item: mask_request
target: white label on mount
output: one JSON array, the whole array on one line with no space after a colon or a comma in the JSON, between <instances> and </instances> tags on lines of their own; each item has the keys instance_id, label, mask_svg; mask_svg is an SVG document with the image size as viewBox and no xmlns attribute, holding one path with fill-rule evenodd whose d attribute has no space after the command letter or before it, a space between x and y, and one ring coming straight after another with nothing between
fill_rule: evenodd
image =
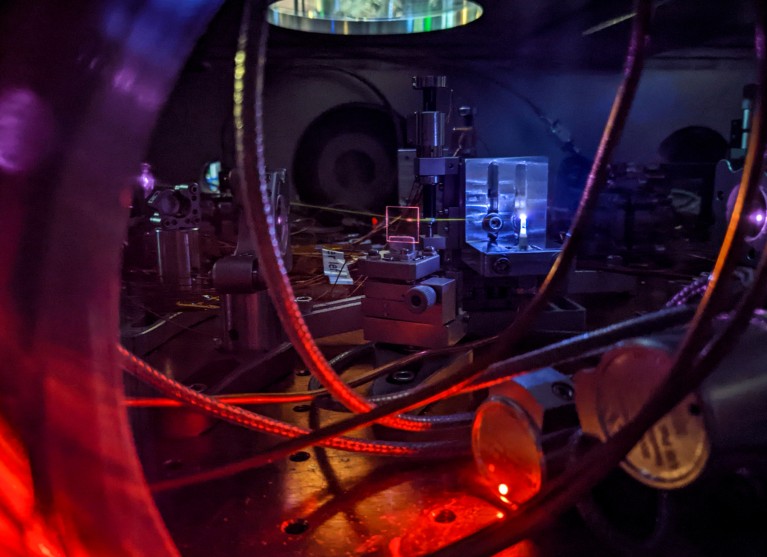
<instances>
[{"instance_id":1,"label":"white label on mount","mask_svg":"<svg viewBox=\"0 0 767 557\"><path fill-rule=\"evenodd\" d=\"M330 284L350 285L354 283L350 275L347 263L343 252L326 249L322 249L324 273L329 279Z\"/></svg>"}]
</instances>

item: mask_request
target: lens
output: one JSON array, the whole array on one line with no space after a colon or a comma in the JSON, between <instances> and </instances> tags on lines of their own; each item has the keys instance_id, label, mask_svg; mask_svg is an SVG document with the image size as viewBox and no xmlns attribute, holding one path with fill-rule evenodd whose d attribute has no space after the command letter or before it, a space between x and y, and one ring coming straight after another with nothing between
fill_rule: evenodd
<instances>
[{"instance_id":1,"label":"lens","mask_svg":"<svg viewBox=\"0 0 767 557\"><path fill-rule=\"evenodd\" d=\"M767 218L767 201L764 190L760 189L751 205L745 213L744 217L746 226L746 241L753 241L764 231ZM740 188L739 186L733 189L728 199L727 206L727 218L731 218Z\"/></svg>"},{"instance_id":2,"label":"lens","mask_svg":"<svg viewBox=\"0 0 767 557\"><path fill-rule=\"evenodd\" d=\"M480 473L502 501L513 506L518 505L528 500L540 490L544 473L544 457L540 442L540 433L538 428L524 409L510 399L503 397L493 397L479 407L472 430L472 447L475 460Z\"/></svg>"}]
</instances>

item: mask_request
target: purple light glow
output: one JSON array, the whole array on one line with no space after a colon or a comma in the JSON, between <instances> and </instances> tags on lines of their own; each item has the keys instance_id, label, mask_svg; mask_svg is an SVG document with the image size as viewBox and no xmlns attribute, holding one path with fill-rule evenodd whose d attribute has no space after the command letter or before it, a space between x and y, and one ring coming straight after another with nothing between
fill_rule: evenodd
<instances>
[{"instance_id":1,"label":"purple light glow","mask_svg":"<svg viewBox=\"0 0 767 557\"><path fill-rule=\"evenodd\" d=\"M116 70L112 77L111 83L114 88L125 95L142 108L153 110L162 104L162 96L148 81L142 80L137 69L127 63Z\"/></svg>"},{"instance_id":2,"label":"purple light glow","mask_svg":"<svg viewBox=\"0 0 767 557\"><path fill-rule=\"evenodd\" d=\"M155 179L151 171L151 165L147 163L142 163L141 168L141 173L139 177L139 184L144 192L144 198L148 197L152 192L155 186Z\"/></svg>"},{"instance_id":3,"label":"purple light glow","mask_svg":"<svg viewBox=\"0 0 767 557\"><path fill-rule=\"evenodd\" d=\"M51 109L39 96L29 89L14 88L0 92L0 170L12 174L23 174L32 170L49 153L53 137L54 121Z\"/></svg>"}]
</instances>

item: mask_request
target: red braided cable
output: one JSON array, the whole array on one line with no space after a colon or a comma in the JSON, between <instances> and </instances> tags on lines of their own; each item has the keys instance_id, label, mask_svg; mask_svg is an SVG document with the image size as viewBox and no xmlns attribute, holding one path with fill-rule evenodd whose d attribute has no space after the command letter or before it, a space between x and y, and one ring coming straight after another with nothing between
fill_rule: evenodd
<instances>
[{"instance_id":1,"label":"red braided cable","mask_svg":"<svg viewBox=\"0 0 767 557\"><path fill-rule=\"evenodd\" d=\"M250 4L246 3L235 62L235 79L234 110L236 137L237 167L240 172L246 198L245 213L251 237L259 255L259 269L268 287L269 293L287 335L307 367L339 402L353 412L366 413L376 406L346 385L329 364L315 342L295 301L295 295L281 255L266 179L263 137L263 88L267 31L268 27L264 14L265 2L257 14L251 14ZM413 432L431 429L432 423L412 420L402 416L388 416L380 419L381 424ZM252 33L251 21L260 21L259 43L254 49L247 38Z\"/></svg>"},{"instance_id":2,"label":"red braided cable","mask_svg":"<svg viewBox=\"0 0 767 557\"><path fill-rule=\"evenodd\" d=\"M292 438L310 433L311 430L290 424L233 406L189 388L166 376L149 364L136 356L118 344L118 351L126 360L126 368L132 374L164 394L214 417L251 429L278 436ZM411 443L381 442L338 436L320 444L326 447L353 452L378 455L397 456L455 456L466 451L467 444L454 441Z\"/></svg>"}]
</instances>

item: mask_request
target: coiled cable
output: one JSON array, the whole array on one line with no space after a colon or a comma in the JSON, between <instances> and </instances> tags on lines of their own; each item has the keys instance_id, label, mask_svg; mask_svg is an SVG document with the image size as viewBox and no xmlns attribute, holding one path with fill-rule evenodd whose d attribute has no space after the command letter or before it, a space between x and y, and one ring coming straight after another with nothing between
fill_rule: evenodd
<instances>
[{"instance_id":1,"label":"coiled cable","mask_svg":"<svg viewBox=\"0 0 767 557\"><path fill-rule=\"evenodd\" d=\"M266 177L263 136L263 89L268 27L265 16L266 2L260 0L256 2L245 2L235 61L234 117L235 121L237 165L241 175L245 195L244 212L251 239L257 250L261 273L268 287L268 291L281 322L291 342L309 370L340 403L354 412L365 413L374 407L369 401L346 385L330 366L314 340L295 301L295 295L282 259L272 211ZM421 431L431 428L430 423L403 417L382 416L380 422L389 426L412 431ZM260 25L257 45L249 38L255 21Z\"/></svg>"},{"instance_id":2,"label":"coiled cable","mask_svg":"<svg viewBox=\"0 0 767 557\"><path fill-rule=\"evenodd\" d=\"M666 309L588 333L524 354L497 363L484 380L480 378L470 389L484 388L530 370L548 366L594 350L607 347L623 339L659 331L685 323L694 312L694 308L681 306ZM333 438L346 432L375 422L376 417L369 414L355 415L330 425L317 429L306 435L285 441L258 455L205 472L180 478L168 489L226 477L267 464L288 456L298 450ZM377 407L374 412L387 412L391 413L405 411L445 398L460 391L444 391L439 383L428 385L420 385L414 388L405 396L387 395L393 399ZM414 394L419 402L411 403Z\"/></svg>"},{"instance_id":3,"label":"coiled cable","mask_svg":"<svg viewBox=\"0 0 767 557\"><path fill-rule=\"evenodd\" d=\"M460 557L470 551L479 557L492 555L540 530L584 495L624 458L650 427L673 408L715 368L747 325L755 308L764 303L767 292L767 248L762 254L753 284L742 298L723 331L710 341L711 318L724 297L727 274L738 262L740 244L745 236L746 222L742 215L744 207L748 207L761 179L767 134L765 128L767 101L767 6L759 0L756 4L756 47L758 82L756 110L738 199L707 291L679 349L666 381L658 388L638 414L605 443L596 446L579 459L578 463L554 481L543 491L505 519L439 551L432 553L432 557Z\"/></svg>"},{"instance_id":4,"label":"coiled cable","mask_svg":"<svg viewBox=\"0 0 767 557\"><path fill-rule=\"evenodd\" d=\"M166 395L174 398L206 414L231 423L269 434L285 437L296 437L308 434L310 430L251 412L235 406L228 405L185 386L166 376L118 344L118 351L125 360L128 372ZM452 457L466 454L468 447L468 440L452 441L413 442L407 443L373 441L351 438L337 437L326 442L322 446L348 451L366 454L384 456Z\"/></svg>"}]
</instances>

